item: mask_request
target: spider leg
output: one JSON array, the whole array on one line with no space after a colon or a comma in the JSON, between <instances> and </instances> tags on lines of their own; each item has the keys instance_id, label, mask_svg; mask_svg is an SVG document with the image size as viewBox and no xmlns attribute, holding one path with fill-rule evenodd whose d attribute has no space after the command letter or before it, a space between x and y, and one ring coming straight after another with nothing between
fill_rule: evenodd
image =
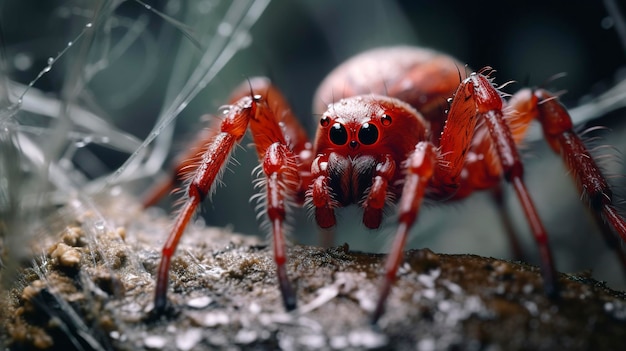
<instances>
[{"instance_id":1,"label":"spider leg","mask_svg":"<svg viewBox=\"0 0 626 351\"><path fill-rule=\"evenodd\" d=\"M325 230L333 227L336 223L336 219L334 209L338 206L333 196L329 182L331 180L329 169L330 158L333 154L323 154L316 157L311 166L311 171L313 178L310 191L311 204L314 208L315 214L315 220L319 227Z\"/></svg>"},{"instance_id":2,"label":"spider leg","mask_svg":"<svg viewBox=\"0 0 626 351\"><path fill-rule=\"evenodd\" d=\"M284 305L287 310L292 310L296 308L296 296L287 276L286 265L287 258L286 251L286 245L284 231L284 224L286 217L287 209L285 205L291 203L294 199L294 192L298 190L300 179L297 170L295 157L291 151L284 145L277 142L270 145L267 150L263 160L263 171L266 176L266 191L267 189L266 209L268 218L271 224L273 235L273 247L279 285Z\"/></svg>"},{"instance_id":3,"label":"spider leg","mask_svg":"<svg viewBox=\"0 0 626 351\"><path fill-rule=\"evenodd\" d=\"M505 232L509 240L510 251L514 260L519 261L523 261L525 257L523 250L515 231L511 216L510 217L509 211L505 211L505 205L503 193L503 190L500 183L493 188L491 195L501 218L503 222Z\"/></svg>"},{"instance_id":4,"label":"spider leg","mask_svg":"<svg viewBox=\"0 0 626 351\"><path fill-rule=\"evenodd\" d=\"M405 180L398 206L399 218L399 223L390 252L385 265L385 275L375 310L372 317L372 323L376 323L384 312L385 302L395 281L398 268L402 259L403 251L409 229L415 220L427 186L429 190L429 196L446 199L454 196L460 188L463 181L462 173L468 153L471 149L478 118L476 106L472 98L473 94L472 85L466 78L458 87L448 113L447 120L439 141L439 148L435 148L432 143L422 142L417 144L415 150L411 153L403 166L406 172Z\"/></svg>"},{"instance_id":5,"label":"spider leg","mask_svg":"<svg viewBox=\"0 0 626 351\"><path fill-rule=\"evenodd\" d=\"M184 152L177 156L170 171L163 175L143 194L142 203L143 208L147 208L156 205L161 199L167 195L177 186L184 182L185 178L190 174L192 174L201 163L201 159L204 149L207 145L207 140L212 140L220 131L220 126L221 120L212 116L207 115L202 117L210 118L211 124L197 135Z\"/></svg>"},{"instance_id":6,"label":"spider leg","mask_svg":"<svg viewBox=\"0 0 626 351\"><path fill-rule=\"evenodd\" d=\"M266 213L272 227L274 255L277 267L278 280L286 309L291 311L296 305L295 293L290 284L286 271L286 248L284 232L284 226L287 204L303 199L309 175L312 151L304 130L293 115L281 94L273 87L267 79L257 78L250 80L246 86L247 90L239 88L232 99L239 99L225 109L219 129L202 148L202 155L189 164L192 171L188 176L187 197L176 220L173 228L162 250L162 258L158 269L155 293L155 312L159 314L164 312L167 304L167 291L170 263L179 241L190 219L201 202L211 191L229 158L234 146L239 143L249 127L266 177ZM188 167L180 166L181 170Z\"/></svg>"},{"instance_id":7,"label":"spider leg","mask_svg":"<svg viewBox=\"0 0 626 351\"><path fill-rule=\"evenodd\" d=\"M388 199L388 184L395 174L396 166L393 158L389 155L383 155L383 160L378 162L375 169L371 187L363 204L363 222L365 226L371 229L378 228L382 221L383 213L383 209Z\"/></svg>"},{"instance_id":8,"label":"spider leg","mask_svg":"<svg viewBox=\"0 0 626 351\"><path fill-rule=\"evenodd\" d=\"M243 84L235 92L233 96L243 95L247 89L259 106L255 115L250 122L250 128L254 143L261 162L266 184L266 215L271 225L274 255L276 265L278 282L285 308L289 311L296 308L296 295L287 275L286 266L287 257L286 253L285 226L287 207L291 204L302 204L309 183L312 158L311 145L303 128L292 113L282 94L265 78L254 78L248 81L248 85Z\"/></svg>"},{"instance_id":9,"label":"spider leg","mask_svg":"<svg viewBox=\"0 0 626 351\"><path fill-rule=\"evenodd\" d=\"M384 278L375 310L372 316L372 324L375 324L380 317L384 312L385 302L396 279L397 272L403 257L403 252L409 230L415 221L427 187L433 175L437 161L437 150L430 142L419 142L416 146L414 151L409 155L404 166L406 173L401 197L398 204L398 226L391 249L386 261Z\"/></svg>"},{"instance_id":10,"label":"spider leg","mask_svg":"<svg viewBox=\"0 0 626 351\"><path fill-rule=\"evenodd\" d=\"M626 243L626 222L617 212L613 203L612 191L596 163L589 153L580 137L573 130L573 123L566 109L555 96L544 90L540 89L533 93L539 99L537 108L539 113L538 118L543 127L544 135L553 150L561 155L576 181L580 190L589 206L594 210L601 213L604 218L622 239Z\"/></svg>"},{"instance_id":11,"label":"spider leg","mask_svg":"<svg viewBox=\"0 0 626 351\"><path fill-rule=\"evenodd\" d=\"M499 93L484 75L472 73L467 81L473 88L472 96L479 116L484 122L489 132L506 181L511 183L525 214L538 247L541 259L540 264L544 282L544 288L547 295L553 297L558 297L558 289L557 274L554 266L554 262L546 231L536 209L523 180L523 165L517 148L515 139L510 127L505 120L502 111L502 99Z\"/></svg>"},{"instance_id":12,"label":"spider leg","mask_svg":"<svg viewBox=\"0 0 626 351\"><path fill-rule=\"evenodd\" d=\"M256 109L256 105L251 98L246 98L231 106L220 126L220 131L206 143L200 164L190 178L187 189L187 197L177 217L172 230L163 247L161 259L157 273L157 280L155 290L154 310L155 314L161 314L165 311L167 304L167 290L169 278L170 261L186 227L198 206L210 192L216 180L227 162L234 147L243 137L247 129L248 124Z\"/></svg>"},{"instance_id":13,"label":"spider leg","mask_svg":"<svg viewBox=\"0 0 626 351\"><path fill-rule=\"evenodd\" d=\"M430 191L429 196L440 198L464 197L473 189L492 187L500 174L512 185L521 204L540 252L542 272L546 294L553 297L558 296L558 285L556 271L546 232L523 180L523 166L516 144L516 137L505 120L502 112L503 100L488 78L481 74L473 73L462 82L455 93L439 143L440 148L434 153L427 152L423 155L432 155L433 159L431 169L411 166L420 164L411 160L415 157L424 160L417 148L407 163L407 178L400 202L400 221L395 239L385 269L386 273L380 296L373 317L373 322L377 321L384 311L384 304L396 276L408 230L415 219L420 204L424 195L424 189L428 184ZM469 165L483 165L487 168L486 172L479 172L478 178L466 172ZM407 188L412 185L410 178L420 173L422 183L413 189ZM486 160L477 159L475 153L480 150L492 148L494 153L486 152L482 155ZM474 133L480 129L480 136ZM484 124L478 125L479 119ZM493 159L498 164L491 164Z\"/></svg>"},{"instance_id":14,"label":"spider leg","mask_svg":"<svg viewBox=\"0 0 626 351\"><path fill-rule=\"evenodd\" d=\"M566 109L554 95L542 89L533 91L530 101L536 103L537 117L542 126L545 138L553 150L562 157L575 180L585 202L592 210L603 227L605 222L620 237L622 241L626 243L626 222L623 217L618 214L614 204L612 192L607 181L581 139L573 129L573 123ZM610 231L604 230L602 232L609 246L615 251L626 268L626 259L616 239L611 235ZM528 92L521 92L520 95L524 94L528 96Z\"/></svg>"}]
</instances>

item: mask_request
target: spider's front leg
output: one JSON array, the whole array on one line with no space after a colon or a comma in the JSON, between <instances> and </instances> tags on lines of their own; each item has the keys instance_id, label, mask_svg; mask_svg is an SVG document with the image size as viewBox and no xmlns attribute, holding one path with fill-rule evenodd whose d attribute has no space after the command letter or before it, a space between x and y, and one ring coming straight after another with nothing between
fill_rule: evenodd
<instances>
[{"instance_id":1,"label":"spider's front leg","mask_svg":"<svg viewBox=\"0 0 626 351\"><path fill-rule=\"evenodd\" d=\"M179 212L173 227L162 249L161 259L157 273L157 280L155 290L154 310L155 314L161 314L165 311L167 304L167 291L169 279L170 262L185 229L200 203L207 197L226 163L234 147L244 136L251 118L256 112L256 102L251 98L244 98L231 106L220 125L219 133L215 133L205 144L202 148L202 155L199 163L192 173L188 175L188 181L186 199Z\"/></svg>"},{"instance_id":2,"label":"spider's front leg","mask_svg":"<svg viewBox=\"0 0 626 351\"><path fill-rule=\"evenodd\" d=\"M545 230L523 181L523 166L511 131L504 119L502 110L503 100L488 78L479 73L472 73L469 77L462 81L454 95L440 140L438 149L426 142L419 143L404 165L406 173L404 186L399 204L399 223L395 238L385 268L385 278L373 318L374 323L383 314L385 301L396 278L396 274L402 258L402 253L408 232L416 217L427 186L431 191L430 196L444 199L456 196L457 191L465 195L475 189L481 188L482 184L492 184L494 175L501 175L512 184L523 208L540 251L541 263L545 291L550 297L558 294L557 276ZM487 144L482 164L490 170L475 175L462 173L468 166L468 154L476 151ZM475 130L483 128L477 124L480 119L487 128L488 134L475 135ZM496 153L490 153L493 147Z\"/></svg>"},{"instance_id":3,"label":"spider's front leg","mask_svg":"<svg viewBox=\"0 0 626 351\"><path fill-rule=\"evenodd\" d=\"M166 310L170 262L180 239L188 223L201 201L209 194L236 144L241 141L248 128L250 128L265 177L265 210L272 229L274 254L277 267L278 281L286 310L293 310L296 305L295 293L286 274L286 244L283 230L287 210L286 206L291 202L298 202L304 195L300 170L310 170L311 147L306 138L306 134L292 114L283 97L266 79L257 78L248 81L245 88L238 89L234 96L235 102L226 109L218 133L214 133L202 148L202 154L189 177L186 199L162 251L162 258L158 269L155 293L154 311L159 315ZM303 177L307 176L308 172L302 172Z\"/></svg>"},{"instance_id":4,"label":"spider's front leg","mask_svg":"<svg viewBox=\"0 0 626 351\"><path fill-rule=\"evenodd\" d=\"M402 190L402 195L398 204L398 225L392 246L385 265L385 273L379 296L375 310L372 316L372 322L374 325L383 314L386 300L396 279L397 272L403 257L403 252L409 231L415 221L427 187L434 173L438 160L438 151L431 143L423 141L418 143L403 165L406 173Z\"/></svg>"}]
</instances>

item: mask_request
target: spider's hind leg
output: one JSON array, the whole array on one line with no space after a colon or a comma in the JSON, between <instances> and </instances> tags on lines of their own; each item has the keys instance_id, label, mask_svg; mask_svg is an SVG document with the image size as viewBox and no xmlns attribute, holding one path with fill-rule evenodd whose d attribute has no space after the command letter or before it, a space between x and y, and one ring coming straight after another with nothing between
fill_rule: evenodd
<instances>
[{"instance_id":1,"label":"spider's hind leg","mask_svg":"<svg viewBox=\"0 0 626 351\"><path fill-rule=\"evenodd\" d=\"M568 112L559 101L556 96L542 89L533 91L532 98L537 104L537 117L543 128L544 136L548 143L555 152L560 154L575 180L583 199L593 212L603 228L609 227L620 237L622 242L626 244L626 221L617 211L614 201L612 192L606 179L582 140L573 129L573 123ZM607 242L611 248L615 250L626 269L626 259L623 251L611 233L602 230Z\"/></svg>"}]
</instances>

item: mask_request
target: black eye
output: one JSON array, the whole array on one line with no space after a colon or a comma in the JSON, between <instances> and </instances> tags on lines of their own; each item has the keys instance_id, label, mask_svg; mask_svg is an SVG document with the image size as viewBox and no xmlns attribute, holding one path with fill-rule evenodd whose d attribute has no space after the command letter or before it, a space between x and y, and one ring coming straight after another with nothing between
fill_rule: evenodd
<instances>
[{"instance_id":1,"label":"black eye","mask_svg":"<svg viewBox=\"0 0 626 351\"><path fill-rule=\"evenodd\" d=\"M384 126L387 126L391 124L392 120L391 116L387 114L383 114L381 118L381 121Z\"/></svg>"},{"instance_id":2,"label":"black eye","mask_svg":"<svg viewBox=\"0 0 626 351\"><path fill-rule=\"evenodd\" d=\"M364 123L361 127L359 131L358 136L360 142L365 145L370 145L375 143L378 139L379 133L377 128L375 125L368 123Z\"/></svg>"},{"instance_id":3,"label":"black eye","mask_svg":"<svg viewBox=\"0 0 626 351\"><path fill-rule=\"evenodd\" d=\"M329 125L330 121L330 117L326 116L325 116L320 119L320 125L323 127L325 127Z\"/></svg>"},{"instance_id":4,"label":"black eye","mask_svg":"<svg viewBox=\"0 0 626 351\"><path fill-rule=\"evenodd\" d=\"M348 138L348 134L346 129L343 125L339 123L335 123L331 128L329 132L329 137L331 141L332 142L337 145L342 145L346 143Z\"/></svg>"}]
</instances>

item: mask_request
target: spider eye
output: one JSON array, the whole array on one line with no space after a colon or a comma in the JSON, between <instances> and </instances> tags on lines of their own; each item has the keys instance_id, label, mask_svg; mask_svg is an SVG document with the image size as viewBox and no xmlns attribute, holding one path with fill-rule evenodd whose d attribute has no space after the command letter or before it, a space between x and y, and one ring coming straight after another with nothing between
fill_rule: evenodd
<instances>
[{"instance_id":1,"label":"spider eye","mask_svg":"<svg viewBox=\"0 0 626 351\"><path fill-rule=\"evenodd\" d=\"M387 114L383 114L381 118L381 121L384 126L387 126L391 124L392 120L391 116Z\"/></svg>"},{"instance_id":2,"label":"spider eye","mask_svg":"<svg viewBox=\"0 0 626 351\"><path fill-rule=\"evenodd\" d=\"M323 127L325 127L329 125L330 123L330 118L331 117L325 116L320 119L320 125Z\"/></svg>"},{"instance_id":3,"label":"spider eye","mask_svg":"<svg viewBox=\"0 0 626 351\"><path fill-rule=\"evenodd\" d=\"M332 142L337 145L342 145L346 143L348 139L348 134L346 129L343 125L339 123L335 123L331 128L329 132L329 137L331 141Z\"/></svg>"},{"instance_id":4,"label":"spider eye","mask_svg":"<svg viewBox=\"0 0 626 351\"><path fill-rule=\"evenodd\" d=\"M365 145L370 145L375 143L378 139L379 134L378 129L375 125L368 123L364 123L361 127L359 131L358 136L360 142Z\"/></svg>"}]
</instances>

